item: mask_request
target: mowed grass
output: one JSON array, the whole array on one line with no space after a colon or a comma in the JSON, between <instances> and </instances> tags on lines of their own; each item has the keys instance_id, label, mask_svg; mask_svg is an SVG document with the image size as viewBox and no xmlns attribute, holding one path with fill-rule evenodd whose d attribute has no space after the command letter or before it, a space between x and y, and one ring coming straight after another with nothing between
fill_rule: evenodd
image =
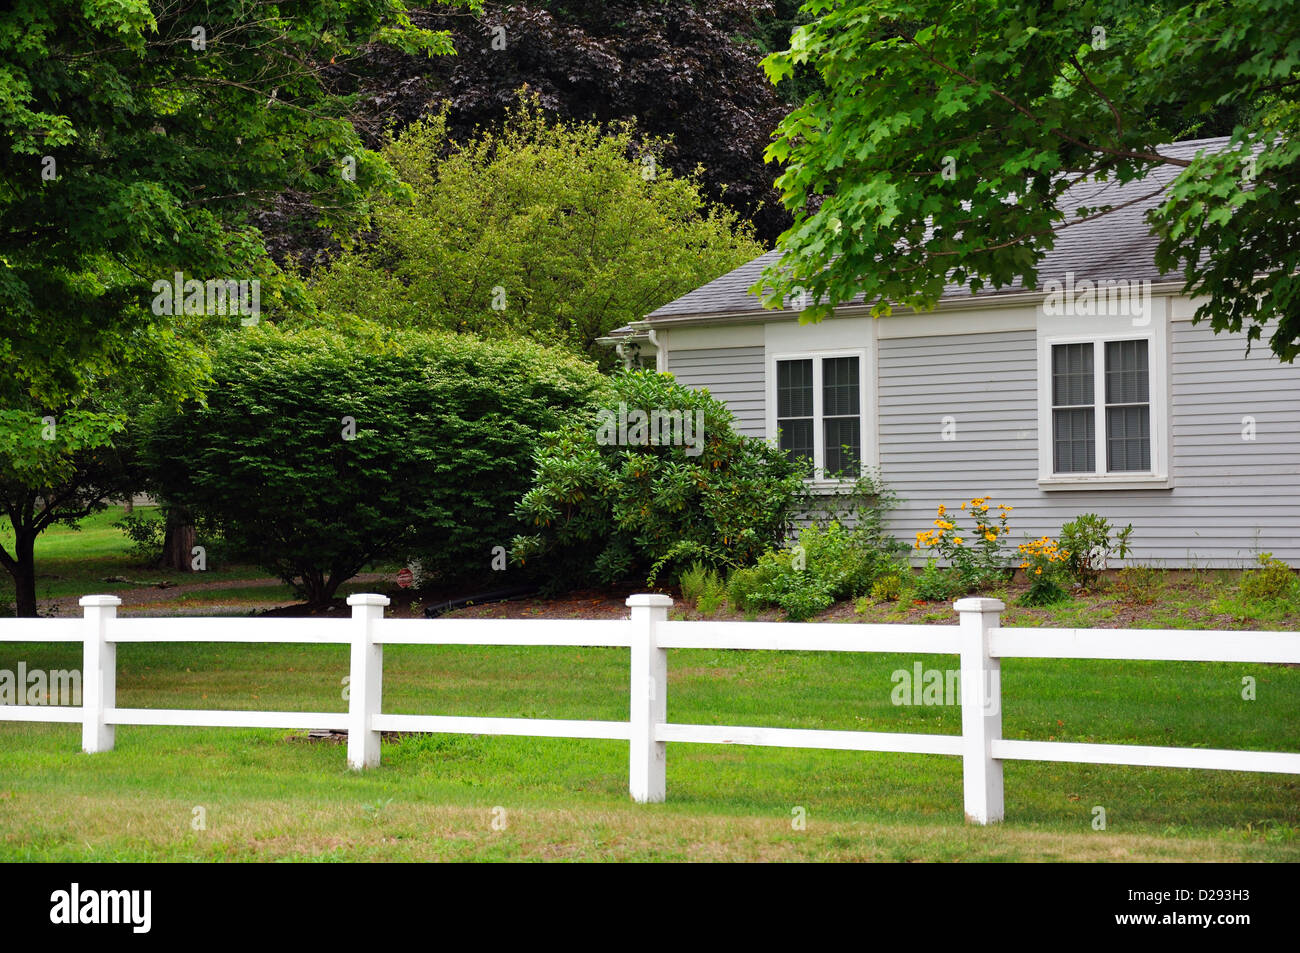
<instances>
[{"instance_id":1,"label":"mowed grass","mask_svg":"<svg viewBox=\"0 0 1300 953\"><path fill-rule=\"evenodd\" d=\"M267 575L256 567L235 564L213 565L203 574L179 574L143 565L130 554L130 542L114 524L126 515L123 506L112 506L83 520L76 528L60 524L52 527L37 538L35 549L37 575L36 592L38 600L43 600L148 587L119 582L107 583L105 578L117 576L148 584L164 580L175 582L239 582L263 578ZM11 613L14 594L12 577L0 571L0 610L7 604ZM12 554L13 532L9 520L0 520L0 545ZM135 513L143 516L156 514L154 507L137 507Z\"/></svg>"},{"instance_id":2,"label":"mowed grass","mask_svg":"<svg viewBox=\"0 0 1300 953\"><path fill-rule=\"evenodd\" d=\"M1005 765L1007 822L982 829L963 823L960 759L951 757L669 744L667 804L637 805L628 801L626 742L417 734L384 742L382 766L358 775L346 770L344 747L277 730L119 727L114 752L82 755L78 726L0 723L0 860L781 860L1300 860L1300 777L1281 775L1018 762ZM1005 737L1300 752L1300 669L1263 665L1007 660L1003 666ZM671 650L669 718L676 722L944 733L959 731L960 707L893 705L894 671L957 668L955 656ZM627 716L627 651L610 648L392 647L385 650L384 709L388 712L624 720ZM123 707L230 708L343 711L346 646L120 645L118 701ZM0 645L0 668L80 668L79 646ZM1241 698L1245 675L1256 678L1256 701ZM1096 807L1105 808L1106 830L1093 830ZM207 828L194 830L197 807Z\"/></svg>"}]
</instances>

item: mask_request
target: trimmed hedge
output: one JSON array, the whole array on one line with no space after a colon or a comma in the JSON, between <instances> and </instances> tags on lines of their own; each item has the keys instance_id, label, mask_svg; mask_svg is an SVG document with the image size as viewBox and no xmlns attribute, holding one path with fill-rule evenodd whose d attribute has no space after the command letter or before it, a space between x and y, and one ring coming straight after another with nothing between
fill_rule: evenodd
<instances>
[{"instance_id":1,"label":"trimmed hedge","mask_svg":"<svg viewBox=\"0 0 1300 953\"><path fill-rule=\"evenodd\" d=\"M146 454L161 495L220 526L228 543L301 591L313 605L329 601L340 584L378 558L420 558L425 571L447 581L469 581L489 576L494 546L507 547L519 528L512 511L529 484L531 458L540 434L587 415L607 384L594 367L567 354L525 342L485 342L467 334L371 331L361 338L320 330L289 332L263 327L233 333L219 343L214 359L215 378L205 405L189 404L179 412L156 411L147 427Z\"/></svg>"}]
</instances>

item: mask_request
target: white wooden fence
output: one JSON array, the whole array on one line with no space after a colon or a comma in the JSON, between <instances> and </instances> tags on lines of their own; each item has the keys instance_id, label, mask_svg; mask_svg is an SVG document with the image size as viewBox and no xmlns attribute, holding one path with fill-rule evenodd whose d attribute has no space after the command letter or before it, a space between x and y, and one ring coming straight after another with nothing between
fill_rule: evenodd
<instances>
[{"instance_id":1,"label":"white wooden fence","mask_svg":"<svg viewBox=\"0 0 1300 953\"><path fill-rule=\"evenodd\" d=\"M383 619L387 596L351 595L352 622L322 619L116 618L117 596L83 596L84 619L0 619L0 642L81 642L84 646L82 706L0 705L0 721L81 722L83 750L94 753L112 750L116 725L161 725L347 729L349 766L358 770L379 764L382 731L468 733L626 740L630 743L629 788L636 802L663 801L666 795L666 742L683 742L953 755L962 757L966 819L983 825L1004 818L1003 761L1026 760L1215 769L1300 774L1300 753L1009 740L1001 738L1000 659L1010 657L1270 663L1300 663L1300 632L1004 628L998 625L1003 602L982 598L958 599L959 624L938 626L690 621L668 621L669 596L646 594L629 597L630 619L587 621L559 620ZM963 702L961 735L949 735L680 724L667 721L667 650L686 648L959 654ZM630 720L603 721L385 714L382 709L383 646L401 644L601 646L630 648ZM120 708L116 704L116 645L128 642L346 643L352 647L348 712L293 712Z\"/></svg>"}]
</instances>

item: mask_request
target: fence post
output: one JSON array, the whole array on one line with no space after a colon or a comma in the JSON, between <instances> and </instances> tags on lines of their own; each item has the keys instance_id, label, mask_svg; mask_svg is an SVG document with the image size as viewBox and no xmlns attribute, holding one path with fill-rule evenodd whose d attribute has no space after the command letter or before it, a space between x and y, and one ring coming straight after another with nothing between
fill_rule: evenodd
<instances>
[{"instance_id":1,"label":"fence post","mask_svg":"<svg viewBox=\"0 0 1300 953\"><path fill-rule=\"evenodd\" d=\"M382 619L384 607L390 604L389 597L377 594L351 594L346 601L352 608L353 632L351 641L347 757L349 767L355 771L377 766L380 762L381 734L372 729L372 717L380 713L382 700L383 644L375 641L374 623Z\"/></svg>"},{"instance_id":2,"label":"fence post","mask_svg":"<svg viewBox=\"0 0 1300 953\"><path fill-rule=\"evenodd\" d=\"M108 639L107 624L116 618L116 608L121 605L121 599L112 595L88 595L80 598L79 604L83 609L85 629L83 655L82 696L83 719L82 748L87 754L113 750L115 739L115 726L105 723L105 710L116 707L116 643Z\"/></svg>"},{"instance_id":3,"label":"fence post","mask_svg":"<svg viewBox=\"0 0 1300 953\"><path fill-rule=\"evenodd\" d=\"M673 602L669 596L658 594L633 594L625 602L631 608L630 697L630 749L629 786L632 799L638 803L661 802L666 799L666 744L655 739L656 727L666 721L667 651L657 646L657 623L667 621L667 611Z\"/></svg>"},{"instance_id":4,"label":"fence post","mask_svg":"<svg viewBox=\"0 0 1300 953\"><path fill-rule=\"evenodd\" d=\"M989 655L990 630L997 627L1005 604L1000 600L988 598L963 598L953 603L960 616L964 808L967 821L981 825L1002 821L1004 817L1003 761L991 757L991 741L1001 740L1000 660Z\"/></svg>"}]
</instances>

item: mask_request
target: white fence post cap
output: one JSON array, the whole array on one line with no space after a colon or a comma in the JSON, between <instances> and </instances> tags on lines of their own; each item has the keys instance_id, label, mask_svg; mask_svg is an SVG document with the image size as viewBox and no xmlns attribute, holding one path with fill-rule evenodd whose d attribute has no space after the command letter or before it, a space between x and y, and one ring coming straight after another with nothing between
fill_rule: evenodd
<instances>
[{"instance_id":1,"label":"white fence post cap","mask_svg":"<svg viewBox=\"0 0 1300 953\"><path fill-rule=\"evenodd\" d=\"M357 593L348 596L346 601L349 606L386 606L390 605L390 599L386 595L371 593Z\"/></svg>"},{"instance_id":2,"label":"white fence post cap","mask_svg":"<svg viewBox=\"0 0 1300 953\"><path fill-rule=\"evenodd\" d=\"M650 594L641 593L631 595L627 598L625 604L629 607L669 607L673 605L673 601L670 596L663 594Z\"/></svg>"},{"instance_id":3,"label":"white fence post cap","mask_svg":"<svg viewBox=\"0 0 1300 953\"><path fill-rule=\"evenodd\" d=\"M1006 607L1004 601L994 598L973 597L958 599L954 604L955 610L959 612L1003 612Z\"/></svg>"},{"instance_id":4,"label":"white fence post cap","mask_svg":"<svg viewBox=\"0 0 1300 953\"><path fill-rule=\"evenodd\" d=\"M122 605L122 600L115 595L101 594L94 595L87 595L80 598L78 603L82 607L116 607Z\"/></svg>"}]
</instances>

